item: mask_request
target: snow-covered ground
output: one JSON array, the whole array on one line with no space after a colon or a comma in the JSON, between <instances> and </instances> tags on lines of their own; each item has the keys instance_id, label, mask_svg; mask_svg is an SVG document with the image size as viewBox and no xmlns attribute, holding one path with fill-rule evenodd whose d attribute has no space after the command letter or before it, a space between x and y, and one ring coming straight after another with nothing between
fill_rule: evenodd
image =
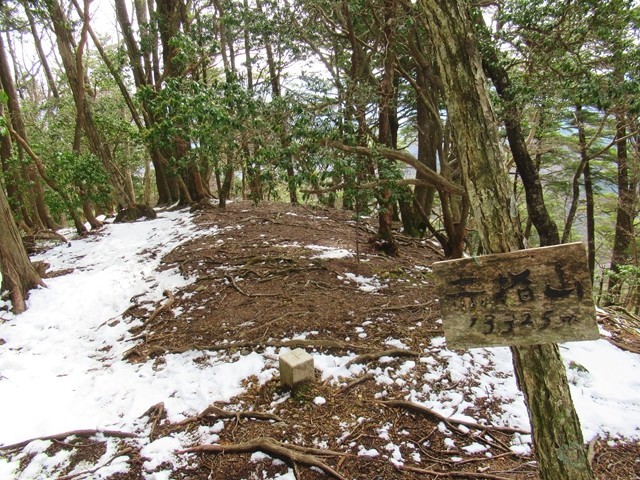
<instances>
[{"instance_id":1,"label":"snow-covered ground","mask_svg":"<svg viewBox=\"0 0 640 480\"><path fill-rule=\"evenodd\" d=\"M174 290L192 281L173 270L157 271L162 256L185 241L199 235L216 233L217 229L195 230L188 213L163 211L157 220L106 226L100 235L56 247L37 258L51 264L51 270L74 269L73 273L46 280L48 288L31 292L28 311L20 316L0 313L0 445L77 429L106 429L140 433L149 427L140 417L153 404L164 402L170 420L176 421L197 413L216 401L225 401L242 392L244 380L253 375L265 382L275 376L278 351L267 348L264 353L236 354L231 361L210 351L208 364L195 366L193 360L202 353L167 354L165 366L155 369L152 361L135 365L122 360L123 353L133 345L128 330L133 325L124 323L119 315L130 306L130 299L161 301L164 290ZM597 436L640 440L640 356L621 351L604 340L563 344L562 351L586 440ZM461 356L443 347L444 338L435 339L418 361L435 364L427 379L406 384L407 399L421 403L444 414L462 417L469 400L454 389L434 392L426 384L437 379L476 376L477 384L469 394L478 398L497 395L505 405L502 417L493 419L493 423L528 428L526 410L513 378L510 355L506 348L472 349ZM30 479L47 478L69 459L63 455L51 457L43 454L50 442L35 441L26 450L36 454L25 471L18 474L20 457L0 461L0 479ZM185 460L172 452L188 445L189 440L178 435L142 445L149 479L170 478L170 472L153 471L163 462L178 465ZM315 363L325 378L351 377L362 372L363 366L344 367L349 358L314 353ZM386 369L380 366L373 370L379 383L402 381L402 375L415 368L415 361L404 362L400 368ZM129 468L125 457L120 457L94 475L95 479ZM349 252L332 252L323 247L305 246L325 258L349 256ZM379 290L376 280L351 275L348 280ZM203 433L201 440L216 442L215 428ZM527 451L530 438L523 436L523 445L513 445L515 451ZM115 452L115 443L110 443L103 459L111 459ZM391 347L403 346L402 339L388 339ZM360 334L366 333L367 322L362 323ZM323 399L316 399L317 408L322 408Z\"/></svg>"}]
</instances>

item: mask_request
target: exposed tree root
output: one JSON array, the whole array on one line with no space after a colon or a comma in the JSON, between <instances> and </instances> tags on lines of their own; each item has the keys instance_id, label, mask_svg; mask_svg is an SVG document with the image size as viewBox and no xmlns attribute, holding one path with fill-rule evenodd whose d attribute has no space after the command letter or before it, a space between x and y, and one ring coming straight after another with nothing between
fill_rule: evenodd
<instances>
[{"instance_id":1,"label":"exposed tree root","mask_svg":"<svg viewBox=\"0 0 640 480\"><path fill-rule=\"evenodd\" d=\"M398 470L403 471L408 471L421 474L434 476L438 478L451 478L474 479L501 480L512 480L507 477L498 476L486 473L474 472L452 471L446 472L442 472L431 470L408 466L397 466Z\"/></svg>"},{"instance_id":2,"label":"exposed tree root","mask_svg":"<svg viewBox=\"0 0 640 480\"><path fill-rule=\"evenodd\" d=\"M385 356L398 357L418 357L421 353L415 351L403 349L392 349L388 350L362 354L355 357L345 364L347 368L354 364L365 363L374 360L378 359Z\"/></svg>"},{"instance_id":3,"label":"exposed tree root","mask_svg":"<svg viewBox=\"0 0 640 480\"><path fill-rule=\"evenodd\" d=\"M308 311L294 311L292 312L288 312L265 323L262 323L244 331L245 336L246 335L256 330L263 329L266 327L278 322L283 319L289 317L299 317L311 315L312 313Z\"/></svg>"},{"instance_id":4,"label":"exposed tree root","mask_svg":"<svg viewBox=\"0 0 640 480\"><path fill-rule=\"evenodd\" d=\"M143 321L142 325L135 326L129 331L138 332L149 327L156 318L162 313L170 309L175 303L176 299L172 292L166 289L163 293L166 298L167 296L167 301L156 308L148 318ZM126 351L123 355L123 360L127 359L135 353L139 345L135 345L135 346ZM128 340L137 340L145 338L147 337L144 335L137 335Z\"/></svg>"},{"instance_id":5,"label":"exposed tree root","mask_svg":"<svg viewBox=\"0 0 640 480\"><path fill-rule=\"evenodd\" d=\"M159 422L163 416L165 412L165 407L163 402L159 402L161 403L156 404L151 407L139 417L149 416L149 421L151 425L149 436L149 438L151 441L155 440L156 435L156 429Z\"/></svg>"},{"instance_id":6,"label":"exposed tree root","mask_svg":"<svg viewBox=\"0 0 640 480\"><path fill-rule=\"evenodd\" d=\"M0 446L0 450L10 450L22 448L32 442L38 440L46 441L49 440L63 440L69 437L74 436L86 438L89 438L95 435L101 434L105 436L120 438L137 438L136 434L127 432L110 430L90 429L85 429L83 430L77 430L46 436L36 437L12 444Z\"/></svg>"},{"instance_id":7,"label":"exposed tree root","mask_svg":"<svg viewBox=\"0 0 640 480\"><path fill-rule=\"evenodd\" d=\"M244 296L251 297L266 297L281 296L281 293L250 293L243 290L238 286L233 276L230 275L225 277L238 292Z\"/></svg>"},{"instance_id":8,"label":"exposed tree root","mask_svg":"<svg viewBox=\"0 0 640 480\"><path fill-rule=\"evenodd\" d=\"M182 426L205 419L226 419L235 418L238 422L243 418L249 418L261 420L272 420L278 422L285 422L282 418L270 413L251 411L244 411L234 412L226 411L211 404L199 414L195 416L189 417L175 424L174 426Z\"/></svg>"},{"instance_id":9,"label":"exposed tree root","mask_svg":"<svg viewBox=\"0 0 640 480\"><path fill-rule=\"evenodd\" d=\"M393 311L408 310L422 308L433 308L433 301L423 303L417 303L404 305L390 306L385 306L373 308L366 311L367 313L374 312L386 312Z\"/></svg>"},{"instance_id":10,"label":"exposed tree root","mask_svg":"<svg viewBox=\"0 0 640 480\"><path fill-rule=\"evenodd\" d=\"M164 304L160 305L143 323L142 327L146 327L158 317L162 313L168 310L174 305L175 301L175 296L169 290L165 290L163 293L167 300Z\"/></svg>"},{"instance_id":11,"label":"exposed tree root","mask_svg":"<svg viewBox=\"0 0 640 480\"><path fill-rule=\"evenodd\" d=\"M607 341L618 348L622 350L637 354L640 354L640 349L623 343L622 342L618 342L610 338L606 338Z\"/></svg>"},{"instance_id":12,"label":"exposed tree root","mask_svg":"<svg viewBox=\"0 0 640 480\"><path fill-rule=\"evenodd\" d=\"M103 464L90 469L79 472L58 477L57 480L69 480L85 475L91 475L103 468L107 466L117 458L126 455L133 452L133 448L128 447L118 452L111 458Z\"/></svg>"},{"instance_id":13,"label":"exposed tree root","mask_svg":"<svg viewBox=\"0 0 640 480\"><path fill-rule=\"evenodd\" d=\"M397 408L401 408L425 415L439 421L443 422L457 431L461 430L455 425L461 425L466 427L483 431L490 431L511 434L517 433L524 434L531 434L526 430L511 427L507 427L484 425L474 422L454 419L444 416L425 406L411 402L402 400L390 400L388 401L381 401L375 402L385 406Z\"/></svg>"},{"instance_id":14,"label":"exposed tree root","mask_svg":"<svg viewBox=\"0 0 640 480\"><path fill-rule=\"evenodd\" d=\"M283 444L271 438L265 437L261 437L250 441L238 444L220 445L205 444L192 447L177 452L178 454L189 453L247 453L261 451L278 458L287 460L293 464L299 463L304 465L317 467L336 478L340 480L346 480L348 479L319 459L315 456L343 456L348 454L327 450L303 447L290 444Z\"/></svg>"},{"instance_id":15,"label":"exposed tree root","mask_svg":"<svg viewBox=\"0 0 640 480\"><path fill-rule=\"evenodd\" d=\"M340 394L344 394L345 393L356 386L366 382L375 378L375 374L369 373L348 383L340 389L338 393Z\"/></svg>"},{"instance_id":16,"label":"exposed tree root","mask_svg":"<svg viewBox=\"0 0 640 480\"><path fill-rule=\"evenodd\" d=\"M328 340L308 340L268 341L261 342L259 341L245 341L213 345L189 345L181 348L169 349L159 349L161 348L152 349L154 354L166 354L164 353L176 354L183 353L192 350L208 350L210 351L240 349L250 347L254 348L265 347L272 347L279 348L284 347L295 348L299 347L318 348L359 351L366 350L368 348L344 342ZM125 355L132 350L129 351L125 352Z\"/></svg>"}]
</instances>

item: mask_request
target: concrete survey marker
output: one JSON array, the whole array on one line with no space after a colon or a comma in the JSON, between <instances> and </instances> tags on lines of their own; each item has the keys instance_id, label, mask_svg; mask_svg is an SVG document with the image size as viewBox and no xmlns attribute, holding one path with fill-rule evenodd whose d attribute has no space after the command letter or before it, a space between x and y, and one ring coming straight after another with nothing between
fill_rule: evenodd
<instances>
[{"instance_id":1,"label":"concrete survey marker","mask_svg":"<svg viewBox=\"0 0 640 480\"><path fill-rule=\"evenodd\" d=\"M280 355L279 360L280 377L281 385L286 386L292 389L302 384L313 381L315 377L313 357L301 348L298 348Z\"/></svg>"},{"instance_id":2,"label":"concrete survey marker","mask_svg":"<svg viewBox=\"0 0 640 480\"><path fill-rule=\"evenodd\" d=\"M442 314L446 341L449 348L461 349L476 347L525 345L599 339L599 335L585 248L582 243L567 244L433 263Z\"/></svg>"}]
</instances>

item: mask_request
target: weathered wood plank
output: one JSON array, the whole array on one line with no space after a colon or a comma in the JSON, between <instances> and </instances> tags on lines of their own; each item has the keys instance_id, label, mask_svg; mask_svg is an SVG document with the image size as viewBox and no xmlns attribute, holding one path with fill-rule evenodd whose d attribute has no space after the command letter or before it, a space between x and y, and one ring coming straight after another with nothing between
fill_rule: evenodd
<instances>
[{"instance_id":1,"label":"weathered wood plank","mask_svg":"<svg viewBox=\"0 0 640 480\"><path fill-rule=\"evenodd\" d=\"M433 267L442 313L446 341L449 348L463 349L475 347L528 345L583 340L593 340L599 338L585 248L582 243L566 244L434 263Z\"/></svg>"}]
</instances>

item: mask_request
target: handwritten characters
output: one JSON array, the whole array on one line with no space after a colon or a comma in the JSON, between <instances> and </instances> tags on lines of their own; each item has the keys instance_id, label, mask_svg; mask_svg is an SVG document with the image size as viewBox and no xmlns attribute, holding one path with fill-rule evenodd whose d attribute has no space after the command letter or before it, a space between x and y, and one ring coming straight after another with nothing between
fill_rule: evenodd
<instances>
[{"instance_id":1,"label":"handwritten characters","mask_svg":"<svg viewBox=\"0 0 640 480\"><path fill-rule=\"evenodd\" d=\"M436 274L447 342L455 347L534 344L579 339L592 339L598 337L589 275L586 266L586 253L582 244L570 244L482 257L441 262L433 266Z\"/></svg>"}]
</instances>

